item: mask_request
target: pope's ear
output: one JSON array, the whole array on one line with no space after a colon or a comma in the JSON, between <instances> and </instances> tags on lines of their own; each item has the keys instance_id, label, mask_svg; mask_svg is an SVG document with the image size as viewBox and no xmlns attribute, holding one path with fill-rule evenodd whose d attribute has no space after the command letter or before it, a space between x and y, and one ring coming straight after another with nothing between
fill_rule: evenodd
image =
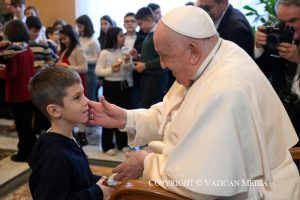
<instances>
[{"instance_id":1,"label":"pope's ear","mask_svg":"<svg viewBox=\"0 0 300 200\"><path fill-rule=\"evenodd\" d=\"M46 109L49 115L50 116L54 118L57 118L61 116L60 107L58 105L54 104L49 104Z\"/></svg>"},{"instance_id":2,"label":"pope's ear","mask_svg":"<svg viewBox=\"0 0 300 200\"><path fill-rule=\"evenodd\" d=\"M190 58L190 62L192 65L196 65L198 64L201 57L201 51L197 44L197 43L192 42L189 44Z\"/></svg>"}]
</instances>

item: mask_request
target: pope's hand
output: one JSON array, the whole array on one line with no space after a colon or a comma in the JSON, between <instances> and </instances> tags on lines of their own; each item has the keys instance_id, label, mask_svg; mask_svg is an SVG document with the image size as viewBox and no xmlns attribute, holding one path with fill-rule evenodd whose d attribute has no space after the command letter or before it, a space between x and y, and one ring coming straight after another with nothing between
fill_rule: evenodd
<instances>
[{"instance_id":1,"label":"pope's hand","mask_svg":"<svg viewBox=\"0 0 300 200\"><path fill-rule=\"evenodd\" d=\"M142 150L143 151L133 152L128 152L125 154L126 158L127 159L112 170L113 173L118 173L114 176L114 180L119 181L123 181L133 179L138 179L142 176L144 168L144 160L148 153L147 152Z\"/></svg>"},{"instance_id":2,"label":"pope's hand","mask_svg":"<svg viewBox=\"0 0 300 200\"><path fill-rule=\"evenodd\" d=\"M126 113L125 109L122 108L110 103L106 101L104 97L103 96L100 98L100 102L89 101L89 112L90 118L87 124L92 125L98 125L107 128L117 128L121 129L125 127L127 119Z\"/></svg>"}]
</instances>

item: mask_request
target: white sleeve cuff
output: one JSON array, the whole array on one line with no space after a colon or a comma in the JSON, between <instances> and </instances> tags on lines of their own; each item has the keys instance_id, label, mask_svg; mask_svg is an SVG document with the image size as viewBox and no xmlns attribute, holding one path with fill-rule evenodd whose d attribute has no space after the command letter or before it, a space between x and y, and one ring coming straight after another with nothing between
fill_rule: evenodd
<instances>
[{"instance_id":1,"label":"white sleeve cuff","mask_svg":"<svg viewBox=\"0 0 300 200\"><path fill-rule=\"evenodd\" d=\"M257 58L258 58L263 54L264 50L262 47L258 48L257 48L255 44L254 49L254 57Z\"/></svg>"},{"instance_id":2,"label":"white sleeve cuff","mask_svg":"<svg viewBox=\"0 0 300 200\"><path fill-rule=\"evenodd\" d=\"M119 129L120 131L125 132L132 132L132 130L135 130L136 126L135 120L134 117L135 117L134 115L134 111L130 110L125 110L127 119L126 122L126 124L124 128L123 129Z\"/></svg>"}]
</instances>

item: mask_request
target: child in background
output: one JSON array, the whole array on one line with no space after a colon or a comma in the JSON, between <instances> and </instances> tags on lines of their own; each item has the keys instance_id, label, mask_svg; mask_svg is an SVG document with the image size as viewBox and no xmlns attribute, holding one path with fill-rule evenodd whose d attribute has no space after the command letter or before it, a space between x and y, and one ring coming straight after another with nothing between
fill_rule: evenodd
<instances>
[{"instance_id":1,"label":"child in background","mask_svg":"<svg viewBox=\"0 0 300 200\"><path fill-rule=\"evenodd\" d=\"M101 49L104 49L105 47L106 42L106 38L107 32L110 27L115 27L115 24L113 19L108 15L105 15L101 17L100 22L101 27L100 28L100 34L98 38L98 39Z\"/></svg>"},{"instance_id":2,"label":"child in background","mask_svg":"<svg viewBox=\"0 0 300 200\"><path fill-rule=\"evenodd\" d=\"M102 177L92 174L87 158L82 148L76 142L72 135L72 130L77 123L87 123L89 116L88 109L88 104L89 100L85 97L83 88L79 75L73 70L66 68L46 68L37 73L32 79L30 83L30 89L34 103L48 118L51 122L51 126L49 130L40 135L30 155L28 163L32 171L29 181L29 186L33 199L45 200L62 199L78 199L87 200L106 199L111 193L113 189L104 185L107 177Z\"/></svg>"},{"instance_id":3,"label":"child in background","mask_svg":"<svg viewBox=\"0 0 300 200\"><path fill-rule=\"evenodd\" d=\"M47 43L49 47L52 51L52 60L55 62L57 62L59 58L58 53L60 47L59 46L60 41L59 33L60 35L59 30L53 27L47 27L46 31Z\"/></svg>"},{"instance_id":4,"label":"child in background","mask_svg":"<svg viewBox=\"0 0 300 200\"><path fill-rule=\"evenodd\" d=\"M124 108L130 108L130 96L129 87L132 83L132 79L130 80L131 75L133 70L133 63L131 58L128 54L124 54L122 50L124 43L125 38L121 28L117 27L113 27L108 30L107 35L107 39L105 49L101 51L96 67L96 75L104 77L103 93L106 99L110 102L112 102L117 105ZM124 151L128 151L129 149L127 145L127 134L122 133L117 129L113 129L103 128L102 135L102 147L103 151L110 155L116 154L115 150L115 146L113 143L113 136L115 132L117 147L118 149Z\"/></svg>"},{"instance_id":5,"label":"child in background","mask_svg":"<svg viewBox=\"0 0 300 200\"><path fill-rule=\"evenodd\" d=\"M64 25L60 31L60 39L61 49L59 55L60 56L59 61L54 65L57 67L65 67L70 68L79 73L81 78L84 89L86 89L86 74L88 69L87 65L87 61L82 49L79 45L78 37L77 36L71 25Z\"/></svg>"},{"instance_id":6,"label":"child in background","mask_svg":"<svg viewBox=\"0 0 300 200\"><path fill-rule=\"evenodd\" d=\"M47 67L54 66L54 62L52 59L52 54L51 50L46 42L41 40L37 41L36 41L39 36L41 28L42 28L42 24L39 18L35 16L29 16L26 20L26 24L29 30L30 36L29 45L31 48L34 54L34 63L36 70Z\"/></svg>"},{"instance_id":7,"label":"child in background","mask_svg":"<svg viewBox=\"0 0 300 200\"><path fill-rule=\"evenodd\" d=\"M39 40L38 42L36 41L40 35L40 31L42 27L42 24L39 18L35 16L29 16L26 20L26 24L29 30L30 35L30 39L28 43L28 44L31 48L34 54L34 62L35 70L37 71L43 69L43 68L52 67L54 66L54 62L52 59L52 52L48 45L45 41ZM34 108L34 132L37 136L38 135L40 134L42 130L46 130L50 127L50 123L48 119L36 108Z\"/></svg>"},{"instance_id":8,"label":"child in background","mask_svg":"<svg viewBox=\"0 0 300 200\"><path fill-rule=\"evenodd\" d=\"M24 12L25 17L27 18L31 16L34 16L40 18L37 10L34 6L27 6ZM46 30L45 26L42 26L39 32L39 35L37 39L36 40L38 43L40 40L45 41L46 41L46 33L45 35Z\"/></svg>"},{"instance_id":9,"label":"child in background","mask_svg":"<svg viewBox=\"0 0 300 200\"><path fill-rule=\"evenodd\" d=\"M93 25L91 19L86 15L82 15L76 19L76 23L80 37L79 38L79 42L86 56L88 64L87 83L87 95L90 100L96 101L97 97L96 90L97 81L97 77L95 74L95 70L96 62L97 62L100 50L100 46L97 40L93 37L94 31Z\"/></svg>"},{"instance_id":10,"label":"child in background","mask_svg":"<svg viewBox=\"0 0 300 200\"><path fill-rule=\"evenodd\" d=\"M7 23L4 32L4 36L11 42L23 42L23 45L26 46L25 51L21 53L17 54L12 57L7 59L4 65L0 68L0 78L5 80L5 100L9 103L13 113L15 121L17 133L19 138L18 146L18 150L17 154L10 156L13 161L23 162L27 161L27 158L36 140L35 136L32 129L32 122L33 108L31 100L31 96L28 88L28 84L30 79L34 73L34 65L33 54L27 43L29 39L29 32L26 26L22 21L18 20L12 20Z\"/></svg>"}]
</instances>

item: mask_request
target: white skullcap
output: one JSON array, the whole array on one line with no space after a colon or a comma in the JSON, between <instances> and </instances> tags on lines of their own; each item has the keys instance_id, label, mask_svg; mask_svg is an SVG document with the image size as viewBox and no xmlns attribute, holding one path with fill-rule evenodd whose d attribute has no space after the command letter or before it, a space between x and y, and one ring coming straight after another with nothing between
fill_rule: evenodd
<instances>
[{"instance_id":1,"label":"white skullcap","mask_svg":"<svg viewBox=\"0 0 300 200\"><path fill-rule=\"evenodd\" d=\"M162 17L161 21L168 27L174 31L182 35L194 38L207 38L211 37L217 33L213 22L208 14L202 9L198 7L194 6L183 6L181 7L175 8L170 11Z\"/></svg>"}]
</instances>

